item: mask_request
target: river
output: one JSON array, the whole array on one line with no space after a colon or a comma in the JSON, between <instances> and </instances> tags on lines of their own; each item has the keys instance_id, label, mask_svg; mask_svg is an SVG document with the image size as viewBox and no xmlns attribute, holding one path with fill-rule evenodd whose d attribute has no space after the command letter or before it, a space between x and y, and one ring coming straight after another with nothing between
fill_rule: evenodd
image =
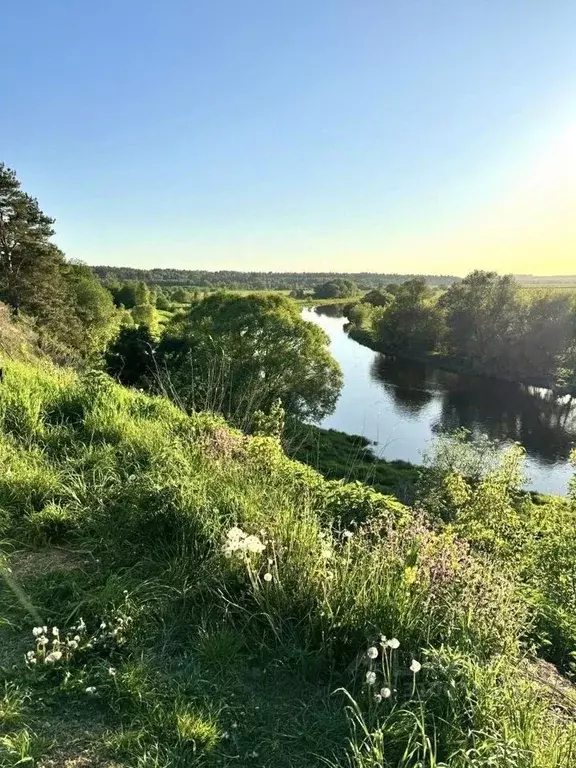
<instances>
[{"instance_id":1,"label":"river","mask_svg":"<svg viewBox=\"0 0 576 768\"><path fill-rule=\"evenodd\" d=\"M304 318L321 326L330 337L332 354L343 370L344 384L334 413L321 422L320 426L366 437L375 443L375 452L384 459L401 459L417 464L422 463L423 452L429 449L434 436L441 432L464 428L476 435L486 435L503 447L517 441L526 449L526 487L545 493L564 494L573 472L568 460L572 446L576 444L576 406L566 400L559 401L548 391L476 376L457 374L414 362L396 360L375 352L350 339L343 328L346 321L335 308L319 307L302 311Z\"/></svg>"}]
</instances>

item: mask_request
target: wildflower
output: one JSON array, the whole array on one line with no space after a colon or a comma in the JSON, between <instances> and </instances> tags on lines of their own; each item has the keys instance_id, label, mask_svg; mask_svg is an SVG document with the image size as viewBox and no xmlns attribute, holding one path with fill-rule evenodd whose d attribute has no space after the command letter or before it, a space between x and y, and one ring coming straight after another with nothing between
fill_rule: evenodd
<instances>
[{"instance_id":1,"label":"wildflower","mask_svg":"<svg viewBox=\"0 0 576 768\"><path fill-rule=\"evenodd\" d=\"M26 658L28 662L35 663L36 659L34 651L28 651L26 655Z\"/></svg>"},{"instance_id":2,"label":"wildflower","mask_svg":"<svg viewBox=\"0 0 576 768\"><path fill-rule=\"evenodd\" d=\"M86 625L83 619L81 617L76 628L78 632L82 632L85 631L86 627Z\"/></svg>"},{"instance_id":3,"label":"wildflower","mask_svg":"<svg viewBox=\"0 0 576 768\"><path fill-rule=\"evenodd\" d=\"M100 624L100 629L103 630L105 630L107 625L106 624L104 621Z\"/></svg>"},{"instance_id":4,"label":"wildflower","mask_svg":"<svg viewBox=\"0 0 576 768\"><path fill-rule=\"evenodd\" d=\"M421 663L416 660L412 660L412 662L410 666L410 670L415 674L419 672L421 669Z\"/></svg>"},{"instance_id":5,"label":"wildflower","mask_svg":"<svg viewBox=\"0 0 576 768\"><path fill-rule=\"evenodd\" d=\"M79 635L75 635L74 638L73 638L76 643L80 643L81 638L80 637Z\"/></svg>"},{"instance_id":6,"label":"wildflower","mask_svg":"<svg viewBox=\"0 0 576 768\"><path fill-rule=\"evenodd\" d=\"M96 687L92 686L90 686L85 689L85 692L90 695L94 695L96 692Z\"/></svg>"},{"instance_id":7,"label":"wildflower","mask_svg":"<svg viewBox=\"0 0 576 768\"><path fill-rule=\"evenodd\" d=\"M109 675L111 676L115 676L116 674L116 669L112 667L109 667L108 672Z\"/></svg>"},{"instance_id":8,"label":"wildflower","mask_svg":"<svg viewBox=\"0 0 576 768\"><path fill-rule=\"evenodd\" d=\"M374 699L376 703L380 703L382 700L382 695L380 694L375 694L374 697Z\"/></svg>"},{"instance_id":9,"label":"wildflower","mask_svg":"<svg viewBox=\"0 0 576 768\"><path fill-rule=\"evenodd\" d=\"M367 653L368 658L373 660L377 658L378 656L378 649L374 646L372 646L368 648Z\"/></svg>"},{"instance_id":10,"label":"wildflower","mask_svg":"<svg viewBox=\"0 0 576 768\"><path fill-rule=\"evenodd\" d=\"M244 541L243 545L245 550L254 553L259 554L263 552L265 548L265 546L260 540L257 536L252 535L247 537Z\"/></svg>"},{"instance_id":11,"label":"wildflower","mask_svg":"<svg viewBox=\"0 0 576 768\"><path fill-rule=\"evenodd\" d=\"M38 646L42 647L47 645L49 641L48 642L48 638L44 636L40 636L37 641Z\"/></svg>"},{"instance_id":12,"label":"wildflower","mask_svg":"<svg viewBox=\"0 0 576 768\"><path fill-rule=\"evenodd\" d=\"M43 633L46 634L48 633L48 629L47 626L43 626L42 629Z\"/></svg>"},{"instance_id":13,"label":"wildflower","mask_svg":"<svg viewBox=\"0 0 576 768\"><path fill-rule=\"evenodd\" d=\"M48 654L44 660L45 663L55 663L55 662L60 660L62 656L62 652L58 651L54 651L49 654Z\"/></svg>"},{"instance_id":14,"label":"wildflower","mask_svg":"<svg viewBox=\"0 0 576 768\"><path fill-rule=\"evenodd\" d=\"M387 699L391 697L392 693L391 689L387 687L383 687L380 691L380 695L381 695L383 699Z\"/></svg>"},{"instance_id":15,"label":"wildflower","mask_svg":"<svg viewBox=\"0 0 576 768\"><path fill-rule=\"evenodd\" d=\"M58 627L54 626L52 630L52 633L54 637L59 637L59 631Z\"/></svg>"},{"instance_id":16,"label":"wildflower","mask_svg":"<svg viewBox=\"0 0 576 768\"><path fill-rule=\"evenodd\" d=\"M273 577L271 573L270 572L266 572L263 577L264 581L269 583L270 582L273 580Z\"/></svg>"},{"instance_id":17,"label":"wildflower","mask_svg":"<svg viewBox=\"0 0 576 768\"><path fill-rule=\"evenodd\" d=\"M388 639L387 643L390 648L395 650L399 648L400 644L399 640L395 638L393 638L389 640Z\"/></svg>"},{"instance_id":18,"label":"wildflower","mask_svg":"<svg viewBox=\"0 0 576 768\"><path fill-rule=\"evenodd\" d=\"M372 671L368 671L366 674L366 681L368 685L373 685L376 681L376 673Z\"/></svg>"},{"instance_id":19,"label":"wildflower","mask_svg":"<svg viewBox=\"0 0 576 768\"><path fill-rule=\"evenodd\" d=\"M44 630L44 628L40 626L36 627L34 627L32 631L34 637L38 638L39 637L43 634Z\"/></svg>"},{"instance_id":20,"label":"wildflower","mask_svg":"<svg viewBox=\"0 0 576 768\"><path fill-rule=\"evenodd\" d=\"M74 640L70 640L68 641L67 642L67 647L71 649L72 650L76 650L78 647L78 642Z\"/></svg>"}]
</instances>

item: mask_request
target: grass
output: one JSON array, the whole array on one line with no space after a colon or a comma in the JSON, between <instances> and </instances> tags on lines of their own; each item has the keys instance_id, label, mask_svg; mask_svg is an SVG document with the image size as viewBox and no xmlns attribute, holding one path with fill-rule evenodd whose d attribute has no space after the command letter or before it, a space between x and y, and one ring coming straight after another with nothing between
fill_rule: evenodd
<instances>
[{"instance_id":1,"label":"grass","mask_svg":"<svg viewBox=\"0 0 576 768\"><path fill-rule=\"evenodd\" d=\"M46 365L9 363L0 392L0 524L2 588L0 592L0 765L139 767L254 766L450 767L571 768L576 747L571 686L566 681L561 705L548 685L528 673L536 654L568 659L576 638L570 594L573 512L571 499L535 504L514 494L513 466L492 466L471 486L452 460L442 453L419 490L415 509L360 483L327 478L288 457L274 438L243 436L212 414L185 415L167 401L126 390L98 372L81 376ZM337 435L311 437L331 461L364 449ZM420 672L409 671L414 658L423 664ZM392 695L376 701L387 686Z\"/></svg>"},{"instance_id":2,"label":"grass","mask_svg":"<svg viewBox=\"0 0 576 768\"><path fill-rule=\"evenodd\" d=\"M373 451L370 441L362 436L352 435L332 429L323 429L313 425L293 424L288 430L284 441L288 455L297 460L310 465L328 479L340 479L350 482L358 481L370 486L380 493L394 496L406 503L413 502L423 468L401 460L388 461L377 457Z\"/></svg>"}]
</instances>

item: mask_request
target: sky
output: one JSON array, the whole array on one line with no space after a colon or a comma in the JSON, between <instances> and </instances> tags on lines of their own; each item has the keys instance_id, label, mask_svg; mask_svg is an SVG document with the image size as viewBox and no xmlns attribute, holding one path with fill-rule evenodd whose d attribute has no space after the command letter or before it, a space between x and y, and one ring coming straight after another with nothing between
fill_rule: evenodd
<instances>
[{"instance_id":1,"label":"sky","mask_svg":"<svg viewBox=\"0 0 576 768\"><path fill-rule=\"evenodd\" d=\"M100 0L96 4L70 0L30 0L6 5L2 11L4 77L0 91L0 160L16 170L24 186L57 221L55 240L68 256L88 263L131 266L278 271L367 271L463 275L475 268L529 274L576 274L576 2L572 0L167 0Z\"/></svg>"}]
</instances>

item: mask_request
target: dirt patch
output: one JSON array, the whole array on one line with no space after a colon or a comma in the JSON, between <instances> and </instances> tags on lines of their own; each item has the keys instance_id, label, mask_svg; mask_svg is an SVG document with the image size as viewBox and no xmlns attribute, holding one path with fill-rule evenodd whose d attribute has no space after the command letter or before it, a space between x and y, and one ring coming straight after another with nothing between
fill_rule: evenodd
<instances>
[{"instance_id":1,"label":"dirt patch","mask_svg":"<svg viewBox=\"0 0 576 768\"><path fill-rule=\"evenodd\" d=\"M68 572L80 569L83 564L83 559L76 553L56 547L52 547L35 551L21 551L10 555L8 563L12 577L19 580L25 580L29 578L56 572Z\"/></svg>"}]
</instances>

